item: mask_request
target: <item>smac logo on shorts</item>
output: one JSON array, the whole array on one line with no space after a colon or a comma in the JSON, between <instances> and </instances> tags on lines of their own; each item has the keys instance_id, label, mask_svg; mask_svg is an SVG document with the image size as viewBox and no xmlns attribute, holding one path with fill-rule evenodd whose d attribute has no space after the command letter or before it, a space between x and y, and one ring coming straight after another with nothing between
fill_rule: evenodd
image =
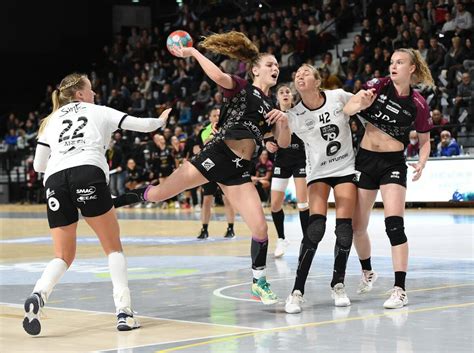
<instances>
[{"instance_id":1,"label":"smac logo on shorts","mask_svg":"<svg viewBox=\"0 0 474 353\"><path fill-rule=\"evenodd\" d=\"M208 171L215 166L215 163L209 158L208 158L201 163L201 164L204 168L204 170L205 168L207 172Z\"/></svg>"},{"instance_id":2,"label":"smac logo on shorts","mask_svg":"<svg viewBox=\"0 0 474 353\"><path fill-rule=\"evenodd\" d=\"M77 201L80 202L84 203L87 201L91 200L95 200L97 199L97 195L95 195L96 189L96 187L92 186L91 186L87 188L80 188L76 189L76 193L78 196Z\"/></svg>"}]
</instances>

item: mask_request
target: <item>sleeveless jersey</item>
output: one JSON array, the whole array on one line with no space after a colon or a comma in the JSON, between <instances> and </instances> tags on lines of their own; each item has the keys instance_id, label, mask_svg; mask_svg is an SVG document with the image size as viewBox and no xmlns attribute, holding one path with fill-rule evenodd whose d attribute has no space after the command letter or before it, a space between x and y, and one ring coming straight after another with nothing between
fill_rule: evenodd
<instances>
[{"instance_id":1,"label":"sleeveless jersey","mask_svg":"<svg viewBox=\"0 0 474 353\"><path fill-rule=\"evenodd\" d=\"M358 113L357 116L368 122L395 139L401 142L406 146L408 143L408 135L410 130L416 129L416 131L422 133L429 132L433 126L433 123L429 113L429 108L424 98L416 91L410 88L410 94L407 96L399 96L390 78L371 79L364 85L364 89L368 89L375 88L377 97L372 105L368 108Z\"/></svg>"},{"instance_id":2,"label":"sleeveless jersey","mask_svg":"<svg viewBox=\"0 0 474 353\"><path fill-rule=\"evenodd\" d=\"M127 115L112 108L83 102L72 102L63 106L53 113L45 129L38 139L38 143L46 146L50 148L50 157L46 169L44 178L45 182L49 176L59 171L82 165L95 165L103 170L108 182L109 179L109 168L106 160L105 153L111 137L112 132L120 128L120 124Z\"/></svg>"},{"instance_id":3,"label":"sleeveless jersey","mask_svg":"<svg viewBox=\"0 0 474 353\"><path fill-rule=\"evenodd\" d=\"M323 178L345 176L355 173L355 160L354 151L352 145L352 137L349 122L349 117L342 112L344 106L353 95L341 89L323 91L322 93L325 97L325 101L320 108L313 110L306 107L302 101L288 111L290 129L305 143L307 182Z\"/></svg>"},{"instance_id":4,"label":"sleeveless jersey","mask_svg":"<svg viewBox=\"0 0 474 353\"><path fill-rule=\"evenodd\" d=\"M266 114L273 109L273 103L270 97L265 95L260 89L250 84L246 81L236 76L231 76L235 84L235 88L229 90L224 88L223 100L224 104L222 109L217 127L220 128L214 139L217 141L222 140L256 139L258 145L262 144L264 135L271 131L272 126L267 124L266 120Z\"/></svg>"},{"instance_id":5,"label":"sleeveless jersey","mask_svg":"<svg viewBox=\"0 0 474 353\"><path fill-rule=\"evenodd\" d=\"M289 167L298 164L304 164L306 156L305 155L304 143L296 134L292 133L290 145L286 148L279 148L275 155L275 164L282 167Z\"/></svg>"}]
</instances>

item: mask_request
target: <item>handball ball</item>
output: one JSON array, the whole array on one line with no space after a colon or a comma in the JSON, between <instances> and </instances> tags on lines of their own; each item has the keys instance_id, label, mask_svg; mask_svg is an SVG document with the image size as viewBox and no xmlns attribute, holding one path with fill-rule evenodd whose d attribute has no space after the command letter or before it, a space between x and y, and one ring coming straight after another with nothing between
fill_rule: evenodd
<instances>
[{"instance_id":1,"label":"handball ball","mask_svg":"<svg viewBox=\"0 0 474 353\"><path fill-rule=\"evenodd\" d=\"M166 44L169 51L171 52L171 49L176 46L179 47L180 42L183 47L191 47L193 46L193 42L191 36L186 31L180 30L178 30L173 32L168 36Z\"/></svg>"}]
</instances>

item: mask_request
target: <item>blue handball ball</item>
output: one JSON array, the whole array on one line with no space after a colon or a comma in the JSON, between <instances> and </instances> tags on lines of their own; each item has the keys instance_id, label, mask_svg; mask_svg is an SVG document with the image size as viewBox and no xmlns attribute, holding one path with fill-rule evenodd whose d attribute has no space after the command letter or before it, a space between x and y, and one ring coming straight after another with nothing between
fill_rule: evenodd
<instances>
[{"instance_id":1,"label":"blue handball ball","mask_svg":"<svg viewBox=\"0 0 474 353\"><path fill-rule=\"evenodd\" d=\"M171 49L176 46L180 47L179 46L180 42L183 47L192 47L193 45L193 41L189 33L185 31L181 30L178 30L173 32L168 36L166 44L169 51L171 52Z\"/></svg>"}]
</instances>

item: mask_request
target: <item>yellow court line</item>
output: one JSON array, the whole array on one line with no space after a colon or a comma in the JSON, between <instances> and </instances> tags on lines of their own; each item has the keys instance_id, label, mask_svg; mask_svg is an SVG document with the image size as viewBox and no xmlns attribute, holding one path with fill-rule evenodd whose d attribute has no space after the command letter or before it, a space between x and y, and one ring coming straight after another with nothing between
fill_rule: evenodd
<instances>
[{"instance_id":1,"label":"yellow court line","mask_svg":"<svg viewBox=\"0 0 474 353\"><path fill-rule=\"evenodd\" d=\"M340 319L317 322L280 327L267 329L230 336L219 338L197 343L185 345L157 351L155 353L164 353L176 351L194 347L229 341L246 337L273 332L284 331L301 328L314 327L353 321L358 321L383 317L399 315L408 313L409 314L418 313L463 307L474 306L474 302L467 302L469 303L456 304L434 307L423 308L411 310L399 310L389 313L375 314L364 316L359 316Z\"/></svg>"}]
</instances>

